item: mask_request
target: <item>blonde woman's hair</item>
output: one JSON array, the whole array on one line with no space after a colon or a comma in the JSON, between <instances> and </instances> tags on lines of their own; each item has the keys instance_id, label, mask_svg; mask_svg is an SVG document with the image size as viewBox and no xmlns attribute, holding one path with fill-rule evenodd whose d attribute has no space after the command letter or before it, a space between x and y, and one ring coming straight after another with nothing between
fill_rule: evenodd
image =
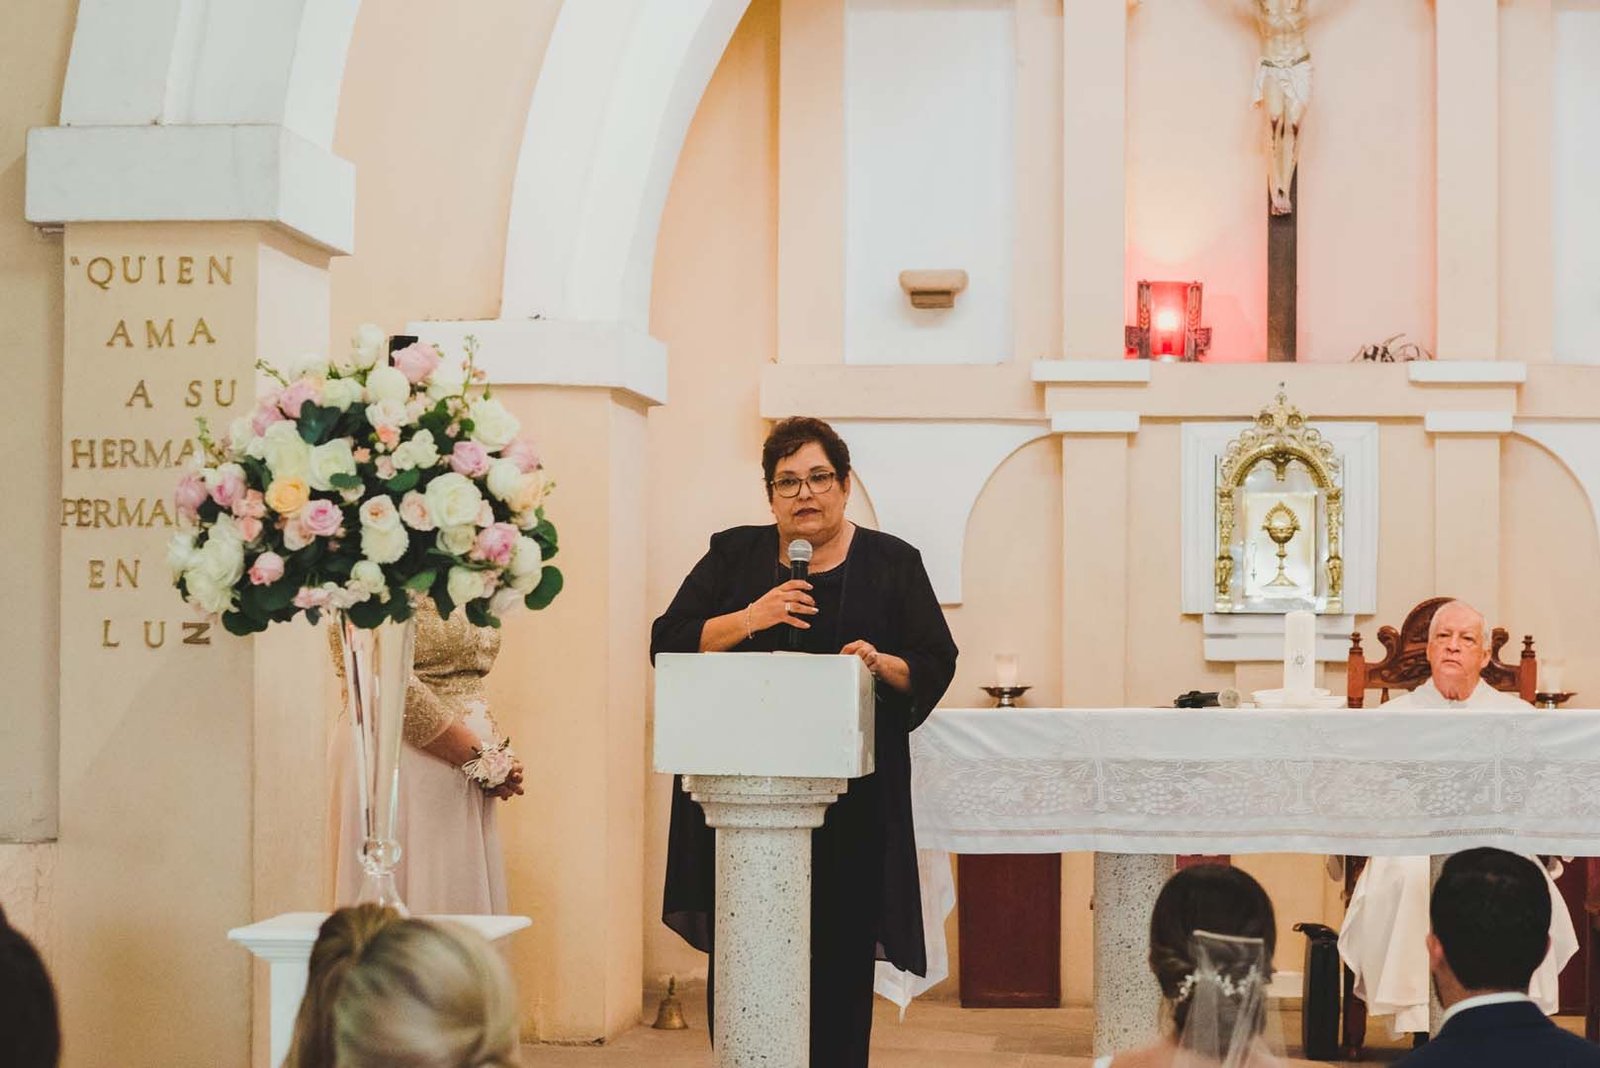
<instances>
[{"instance_id":1,"label":"blonde woman's hair","mask_svg":"<svg viewBox=\"0 0 1600 1068\"><path fill-rule=\"evenodd\" d=\"M366 904L338 909L321 926L310 956L307 987L297 1016L289 1052L282 1068L335 1068L332 1022L333 1007L347 971L378 932L402 918L397 911L385 906Z\"/></svg>"},{"instance_id":2,"label":"blonde woman's hair","mask_svg":"<svg viewBox=\"0 0 1600 1068\"><path fill-rule=\"evenodd\" d=\"M346 972L333 1005L332 1034L338 1068L511 1068L518 1065L518 1018L513 988L503 960L476 931L448 923L406 918L378 930Z\"/></svg>"}]
</instances>

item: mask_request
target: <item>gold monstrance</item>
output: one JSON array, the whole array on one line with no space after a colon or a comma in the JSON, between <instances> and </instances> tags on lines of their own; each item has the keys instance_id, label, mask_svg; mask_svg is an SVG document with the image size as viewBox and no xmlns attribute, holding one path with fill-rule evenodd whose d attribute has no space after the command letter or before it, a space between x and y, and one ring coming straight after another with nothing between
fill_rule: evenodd
<instances>
[{"instance_id":1,"label":"gold monstrance","mask_svg":"<svg viewBox=\"0 0 1600 1068\"><path fill-rule=\"evenodd\" d=\"M1267 512L1261 528L1277 546L1278 568L1276 576L1265 585L1269 587L1296 587L1297 583L1288 576L1285 569L1288 544L1299 531L1301 525L1298 516L1284 502L1280 501Z\"/></svg>"}]
</instances>

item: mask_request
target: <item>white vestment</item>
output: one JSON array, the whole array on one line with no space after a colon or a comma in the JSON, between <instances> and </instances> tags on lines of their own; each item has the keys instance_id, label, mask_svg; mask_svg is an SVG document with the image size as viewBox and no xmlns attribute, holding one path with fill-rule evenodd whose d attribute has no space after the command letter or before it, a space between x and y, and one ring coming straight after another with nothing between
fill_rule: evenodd
<instances>
[{"instance_id":1,"label":"white vestment","mask_svg":"<svg viewBox=\"0 0 1600 1068\"><path fill-rule=\"evenodd\" d=\"M1392 1015L1394 1033L1429 1031L1430 979L1425 941L1430 925L1431 866L1429 857L1371 857L1354 887L1338 941L1340 954L1355 976L1355 993L1364 1000L1371 1015ZM1558 1011L1558 974L1579 947L1569 911L1554 882L1545 871L1552 904L1549 951L1531 981L1529 995L1549 1015ZM1465 701L1448 700L1429 679L1413 692L1389 701L1382 707L1400 709L1531 708L1524 700L1480 682Z\"/></svg>"}]
</instances>

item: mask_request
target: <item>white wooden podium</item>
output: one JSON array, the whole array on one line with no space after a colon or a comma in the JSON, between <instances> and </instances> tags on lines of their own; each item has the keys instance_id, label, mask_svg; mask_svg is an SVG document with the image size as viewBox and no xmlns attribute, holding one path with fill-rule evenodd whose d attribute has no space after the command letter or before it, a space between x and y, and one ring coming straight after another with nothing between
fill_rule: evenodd
<instances>
[{"instance_id":1,"label":"white wooden podium","mask_svg":"<svg viewBox=\"0 0 1600 1068\"><path fill-rule=\"evenodd\" d=\"M655 769L685 776L684 785L717 831L715 1061L718 1068L805 1068L809 1061L811 833L850 780L874 771L874 694L872 677L858 657L773 653L663 654L656 656Z\"/></svg>"}]
</instances>

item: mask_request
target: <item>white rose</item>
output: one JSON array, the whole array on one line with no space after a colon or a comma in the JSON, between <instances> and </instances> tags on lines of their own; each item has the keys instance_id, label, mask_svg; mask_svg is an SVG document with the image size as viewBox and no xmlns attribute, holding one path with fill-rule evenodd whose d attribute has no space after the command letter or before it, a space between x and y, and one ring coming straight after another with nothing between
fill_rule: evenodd
<instances>
[{"instance_id":1,"label":"white rose","mask_svg":"<svg viewBox=\"0 0 1600 1068\"><path fill-rule=\"evenodd\" d=\"M509 565L508 571L510 584L521 593L525 595L537 587L542 576L542 550L537 541L527 536L519 537L517 546Z\"/></svg>"},{"instance_id":2,"label":"white rose","mask_svg":"<svg viewBox=\"0 0 1600 1068\"><path fill-rule=\"evenodd\" d=\"M196 568L184 575L189 600L206 612L212 614L221 614L233 608L234 591L232 586L219 583Z\"/></svg>"},{"instance_id":3,"label":"white rose","mask_svg":"<svg viewBox=\"0 0 1600 1068\"><path fill-rule=\"evenodd\" d=\"M376 430L386 427L398 429L410 424L411 420L404 405L384 402L366 405L365 416L369 424Z\"/></svg>"},{"instance_id":4,"label":"white rose","mask_svg":"<svg viewBox=\"0 0 1600 1068\"><path fill-rule=\"evenodd\" d=\"M219 586L233 586L244 575L244 556L242 544L236 537L213 537L209 538L198 554L190 573L200 575L215 582Z\"/></svg>"},{"instance_id":5,"label":"white rose","mask_svg":"<svg viewBox=\"0 0 1600 1068\"><path fill-rule=\"evenodd\" d=\"M510 460L500 459L491 463L486 479L486 483L489 493L496 498L503 501L509 501L522 489L523 481L527 477L516 463Z\"/></svg>"},{"instance_id":6,"label":"white rose","mask_svg":"<svg viewBox=\"0 0 1600 1068\"><path fill-rule=\"evenodd\" d=\"M436 477L426 486L425 494L427 505L436 525L442 528L474 523L484 499L474 482L459 473L449 472Z\"/></svg>"},{"instance_id":7,"label":"white rose","mask_svg":"<svg viewBox=\"0 0 1600 1068\"><path fill-rule=\"evenodd\" d=\"M447 590L452 601L459 605L481 598L487 593L483 573L467 568L457 566L450 569L447 581Z\"/></svg>"},{"instance_id":8,"label":"white rose","mask_svg":"<svg viewBox=\"0 0 1600 1068\"><path fill-rule=\"evenodd\" d=\"M291 552L296 552L307 547L315 541L315 537L305 528L298 515L289 518L282 530L283 539L285 548Z\"/></svg>"},{"instance_id":9,"label":"white rose","mask_svg":"<svg viewBox=\"0 0 1600 1068\"><path fill-rule=\"evenodd\" d=\"M465 556L474 546L476 539L476 528L469 524L440 529L436 539L436 546L443 551L458 556Z\"/></svg>"},{"instance_id":10,"label":"white rose","mask_svg":"<svg viewBox=\"0 0 1600 1068\"><path fill-rule=\"evenodd\" d=\"M354 369L364 369L373 367L383 358L387 344L387 337L383 330L374 324L364 324L357 328L352 337L350 363Z\"/></svg>"},{"instance_id":11,"label":"white rose","mask_svg":"<svg viewBox=\"0 0 1600 1068\"><path fill-rule=\"evenodd\" d=\"M327 491L333 489L332 478L337 475L356 475L357 469L349 440L340 438L311 448L307 481L312 490Z\"/></svg>"},{"instance_id":12,"label":"white rose","mask_svg":"<svg viewBox=\"0 0 1600 1068\"><path fill-rule=\"evenodd\" d=\"M427 468L437 465L439 458L439 453L431 431L422 429L394 450L392 455L397 472L415 468Z\"/></svg>"},{"instance_id":13,"label":"white rose","mask_svg":"<svg viewBox=\"0 0 1600 1068\"><path fill-rule=\"evenodd\" d=\"M298 378L307 376L318 377L323 377L327 375L330 365L329 360L320 354L312 353L307 353L298 357L292 365L290 378Z\"/></svg>"},{"instance_id":14,"label":"white rose","mask_svg":"<svg viewBox=\"0 0 1600 1068\"><path fill-rule=\"evenodd\" d=\"M406 493L400 502L399 511L402 519L408 527L420 531L432 531L436 526L429 510L424 495L415 489Z\"/></svg>"},{"instance_id":15,"label":"white rose","mask_svg":"<svg viewBox=\"0 0 1600 1068\"><path fill-rule=\"evenodd\" d=\"M499 401L487 398L480 398L470 404L469 415L474 425L470 436L491 452L497 452L514 440L520 431L520 423Z\"/></svg>"},{"instance_id":16,"label":"white rose","mask_svg":"<svg viewBox=\"0 0 1600 1068\"><path fill-rule=\"evenodd\" d=\"M364 502L359 510L360 521L364 529L370 528L385 532L401 530L401 522L399 514L391 498L386 495L379 495Z\"/></svg>"},{"instance_id":17,"label":"white rose","mask_svg":"<svg viewBox=\"0 0 1600 1068\"><path fill-rule=\"evenodd\" d=\"M195 535L193 531L179 531L169 541L166 559L175 581L187 570L193 566L196 560Z\"/></svg>"},{"instance_id":18,"label":"white rose","mask_svg":"<svg viewBox=\"0 0 1600 1068\"><path fill-rule=\"evenodd\" d=\"M235 457L245 454L256 435L250 419L246 417L238 417L231 421L228 430L228 442L232 453Z\"/></svg>"},{"instance_id":19,"label":"white rose","mask_svg":"<svg viewBox=\"0 0 1600 1068\"><path fill-rule=\"evenodd\" d=\"M382 597L387 601L388 585L382 570L378 563L364 558L352 567L350 578L350 586L369 595Z\"/></svg>"},{"instance_id":20,"label":"white rose","mask_svg":"<svg viewBox=\"0 0 1600 1068\"><path fill-rule=\"evenodd\" d=\"M553 485L542 470L540 469L526 474L516 493L506 502L514 512L531 514L541 506L549 490Z\"/></svg>"},{"instance_id":21,"label":"white rose","mask_svg":"<svg viewBox=\"0 0 1600 1068\"><path fill-rule=\"evenodd\" d=\"M399 560L409 548L409 535L403 528L397 527L391 529L367 525L363 525L361 531L361 552L365 558L375 564L388 564Z\"/></svg>"},{"instance_id":22,"label":"white rose","mask_svg":"<svg viewBox=\"0 0 1600 1068\"><path fill-rule=\"evenodd\" d=\"M402 372L392 366L384 365L373 369L368 375L366 381L366 395L371 403L390 403L403 407L410 397L411 384Z\"/></svg>"},{"instance_id":23,"label":"white rose","mask_svg":"<svg viewBox=\"0 0 1600 1068\"><path fill-rule=\"evenodd\" d=\"M269 426L261 439L261 457L275 478L299 478L309 481L311 449L300 436L297 426L291 421L280 421Z\"/></svg>"},{"instance_id":24,"label":"white rose","mask_svg":"<svg viewBox=\"0 0 1600 1068\"><path fill-rule=\"evenodd\" d=\"M524 607L524 594L512 588L507 587L497 590L490 599L490 611L498 618L504 618L513 613L518 609Z\"/></svg>"},{"instance_id":25,"label":"white rose","mask_svg":"<svg viewBox=\"0 0 1600 1068\"><path fill-rule=\"evenodd\" d=\"M363 399L363 388L360 382L352 378L330 378L324 383L322 405L343 412Z\"/></svg>"},{"instance_id":26,"label":"white rose","mask_svg":"<svg viewBox=\"0 0 1600 1068\"><path fill-rule=\"evenodd\" d=\"M427 382L426 391L429 398L436 401L452 396L460 395L464 389L466 382L463 368L448 362L439 365Z\"/></svg>"}]
</instances>

